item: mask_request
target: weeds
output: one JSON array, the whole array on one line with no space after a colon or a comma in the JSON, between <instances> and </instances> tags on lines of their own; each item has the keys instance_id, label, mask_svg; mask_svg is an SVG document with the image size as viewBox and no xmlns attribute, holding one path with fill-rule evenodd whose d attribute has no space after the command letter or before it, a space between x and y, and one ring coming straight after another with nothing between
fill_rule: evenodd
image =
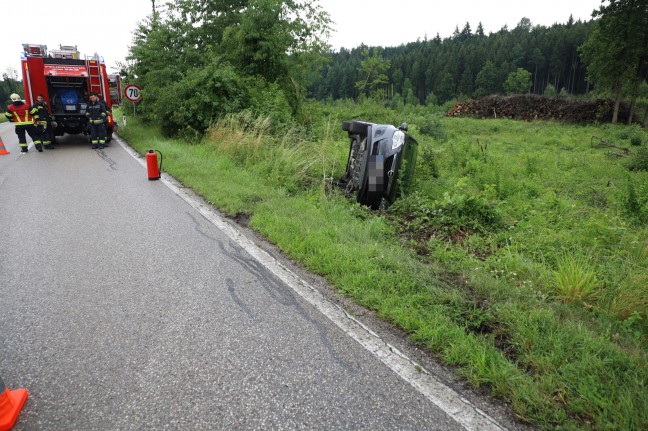
<instances>
[{"instance_id":1,"label":"weeds","mask_svg":"<svg viewBox=\"0 0 648 431\"><path fill-rule=\"evenodd\" d=\"M385 213L375 213L321 186L343 172L348 143L338 124L351 118L400 124L403 115L369 103L338 102L322 107L321 123L311 125L315 138L296 130L283 130L281 135L271 134L263 118L231 116L212 126L206 138L191 147L180 141L156 142L154 146L163 149L168 171L228 214L249 213L251 227L311 270L326 277L340 291L404 329L415 342L434 352L474 386L485 387L509 402L517 416L544 429L648 429L647 355L648 335L648 228L630 215L644 214L648 192L646 172L640 168L628 171L621 160L609 158L589 144L592 135L611 141L618 138L619 127L570 126L553 123L439 118L448 139L444 141L425 134L416 137L424 149L416 167L416 190L400 199ZM122 135L142 152L151 145L152 133L131 122ZM405 114L421 120L431 113L422 109ZM412 121L412 130L438 126Z\"/></svg>"},{"instance_id":2,"label":"weeds","mask_svg":"<svg viewBox=\"0 0 648 431\"><path fill-rule=\"evenodd\" d=\"M578 256L573 256L566 253L558 262L556 271L554 273L554 280L553 287L558 297L565 302L572 302L589 305L596 299L600 285L595 273L592 271L585 258Z\"/></svg>"},{"instance_id":3,"label":"weeds","mask_svg":"<svg viewBox=\"0 0 648 431\"><path fill-rule=\"evenodd\" d=\"M627 168L631 171L648 171L648 147L640 147L634 154L627 163Z\"/></svg>"}]
</instances>

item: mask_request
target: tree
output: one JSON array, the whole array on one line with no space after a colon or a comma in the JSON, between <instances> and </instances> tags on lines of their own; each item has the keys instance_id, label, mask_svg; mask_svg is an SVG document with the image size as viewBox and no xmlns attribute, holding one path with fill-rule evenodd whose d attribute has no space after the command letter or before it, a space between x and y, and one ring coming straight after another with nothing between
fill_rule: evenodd
<instances>
[{"instance_id":1,"label":"tree","mask_svg":"<svg viewBox=\"0 0 648 431\"><path fill-rule=\"evenodd\" d=\"M521 67L524 63L526 54L522 46L518 43L512 48L511 55L510 57L512 65L516 66L517 67Z\"/></svg>"},{"instance_id":2,"label":"tree","mask_svg":"<svg viewBox=\"0 0 648 431\"><path fill-rule=\"evenodd\" d=\"M478 37L483 37L484 35L484 31L483 26L481 22L480 21L476 30L475 35L480 36Z\"/></svg>"},{"instance_id":3,"label":"tree","mask_svg":"<svg viewBox=\"0 0 648 431\"><path fill-rule=\"evenodd\" d=\"M540 92L537 85L538 79L538 68L543 68L545 59L540 49L536 47L531 54L530 63L534 65L533 82L533 90L535 93Z\"/></svg>"},{"instance_id":4,"label":"tree","mask_svg":"<svg viewBox=\"0 0 648 431\"><path fill-rule=\"evenodd\" d=\"M500 87L498 74L499 73L497 68L489 59L477 75L475 83L477 89L475 92L475 97L481 97L492 94L498 93Z\"/></svg>"},{"instance_id":5,"label":"tree","mask_svg":"<svg viewBox=\"0 0 648 431\"><path fill-rule=\"evenodd\" d=\"M532 24L529 18L525 17L523 17L517 25L514 31L519 32L517 33L522 33L531 31L532 27Z\"/></svg>"},{"instance_id":6,"label":"tree","mask_svg":"<svg viewBox=\"0 0 648 431\"><path fill-rule=\"evenodd\" d=\"M127 72L138 83L146 88L147 96L141 104L143 114L151 120L161 123L167 122L168 116L181 117L180 113L168 112L168 95L187 90L192 84L198 87L194 93L201 95L199 102L188 107L198 106L207 111L193 112L203 120L187 125L201 132L215 118L225 113L264 105L263 101L254 99L271 96L273 100L288 100L295 116L299 115L306 88L318 75L324 60L323 53L331 49L326 41L330 30L330 19L328 13L322 10L315 0L231 0L227 1L177 0L166 4L166 10L155 12L137 28L129 56L130 66ZM202 91L200 79L206 79L212 87L210 91ZM223 91L227 85L231 85L232 92ZM212 71L214 67L222 68L221 72ZM178 130L167 130L172 134Z\"/></svg>"},{"instance_id":7,"label":"tree","mask_svg":"<svg viewBox=\"0 0 648 431\"><path fill-rule=\"evenodd\" d=\"M391 82L395 87L394 89L396 93L402 94L403 81L404 77L403 71L399 68L396 68L392 74Z\"/></svg>"},{"instance_id":8,"label":"tree","mask_svg":"<svg viewBox=\"0 0 648 431\"><path fill-rule=\"evenodd\" d=\"M371 97L379 96L378 90L389 82L386 73L390 66L390 62L384 60L379 48L374 48L370 51L365 48L362 53L363 59L361 62L359 70L362 79L356 82L355 86L358 90L360 95L365 95Z\"/></svg>"},{"instance_id":9,"label":"tree","mask_svg":"<svg viewBox=\"0 0 648 431\"><path fill-rule=\"evenodd\" d=\"M470 26L469 22L466 22L461 32L461 42L464 42L468 40L472 35L471 27Z\"/></svg>"},{"instance_id":10,"label":"tree","mask_svg":"<svg viewBox=\"0 0 648 431\"><path fill-rule=\"evenodd\" d=\"M593 17L598 17L594 30L589 38L580 48L581 53L587 63L588 78L602 90L610 91L614 95L615 101L612 122L617 123L624 82L633 81L637 83L646 79L641 75L648 59L645 48L648 44L648 3L644 0L610 0L609 5L603 5L593 13ZM634 91L639 87L633 85Z\"/></svg>"},{"instance_id":11,"label":"tree","mask_svg":"<svg viewBox=\"0 0 648 431\"><path fill-rule=\"evenodd\" d=\"M527 93L531 85L531 73L526 70L522 68L517 68L516 71L510 73L507 79L504 83L504 89L506 94L520 94Z\"/></svg>"},{"instance_id":12,"label":"tree","mask_svg":"<svg viewBox=\"0 0 648 431\"><path fill-rule=\"evenodd\" d=\"M439 103L442 104L454 98L455 94L455 84L452 76L449 72L445 72L439 85L437 90L438 100Z\"/></svg>"},{"instance_id":13,"label":"tree","mask_svg":"<svg viewBox=\"0 0 648 431\"><path fill-rule=\"evenodd\" d=\"M10 102L10 95L14 93L22 94L23 90L22 82L18 78L18 72L14 69L9 68L2 76L2 80L0 80L0 102L7 106Z\"/></svg>"},{"instance_id":14,"label":"tree","mask_svg":"<svg viewBox=\"0 0 648 431\"><path fill-rule=\"evenodd\" d=\"M473 92L473 88L474 80L472 69L468 65L464 70L458 85L458 90L460 94L467 96L471 96Z\"/></svg>"},{"instance_id":15,"label":"tree","mask_svg":"<svg viewBox=\"0 0 648 431\"><path fill-rule=\"evenodd\" d=\"M440 99L439 87L446 72L450 74L454 85L454 93L480 97L487 94L502 93L503 85L510 73L520 67L533 73L533 91L540 95L548 84L576 95L589 91L584 64L577 48L584 43L594 27L595 21L584 22L576 21L569 26L562 24L555 24L550 27L532 26L528 19L523 19L512 31L504 28L499 32L480 36L480 25L472 35L465 39L469 33L468 26L464 26L465 32L457 27L453 36L442 40L438 34L432 39L413 42L395 47L381 47L382 57L385 61L391 61L392 66L385 72L393 86L389 88L391 94L399 93L403 97L406 93L402 86L406 78L411 81L413 94L424 104L428 94L433 91ZM321 99L326 99L328 95L338 94L342 97L355 97L357 92L353 87L354 83L362 79L358 72L364 48L373 49L365 46L345 51L344 55L335 53L329 55L337 70L345 70L346 84L350 83L350 92L338 91L342 75L321 74L313 91ZM321 93L326 88L330 93Z\"/></svg>"}]
</instances>

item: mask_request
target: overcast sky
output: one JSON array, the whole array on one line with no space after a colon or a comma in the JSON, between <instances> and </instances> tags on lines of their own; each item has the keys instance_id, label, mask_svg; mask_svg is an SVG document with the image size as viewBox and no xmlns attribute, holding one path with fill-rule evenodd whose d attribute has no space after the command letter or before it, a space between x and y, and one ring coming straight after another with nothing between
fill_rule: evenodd
<instances>
[{"instance_id":1,"label":"overcast sky","mask_svg":"<svg viewBox=\"0 0 648 431\"><path fill-rule=\"evenodd\" d=\"M486 34L497 31L505 25L512 30L523 17L530 18L532 25L551 25L555 23L566 23L571 14L577 20L589 21L593 10L600 6L601 0L441 0L319 0L320 5L330 14L336 31L332 36L330 42L334 49L356 47L363 43L370 46L396 46L427 37L431 40L437 33L443 38L450 37L457 26L461 31L467 21L474 32L480 21ZM77 45L82 55L91 55L96 52L103 56L112 73L116 62L125 60L136 24L151 13L151 0L113 0L97 2L86 0L32 0L28 2L0 0L3 18L0 22L2 41L0 45L0 74L12 68L20 71L20 55L23 43L45 44L50 49L58 49L59 45Z\"/></svg>"}]
</instances>

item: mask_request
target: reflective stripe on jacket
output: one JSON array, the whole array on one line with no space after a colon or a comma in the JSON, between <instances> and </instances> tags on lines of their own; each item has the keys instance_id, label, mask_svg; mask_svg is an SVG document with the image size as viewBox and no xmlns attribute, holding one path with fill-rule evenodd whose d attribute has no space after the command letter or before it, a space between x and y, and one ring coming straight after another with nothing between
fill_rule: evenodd
<instances>
[{"instance_id":1,"label":"reflective stripe on jacket","mask_svg":"<svg viewBox=\"0 0 648 431\"><path fill-rule=\"evenodd\" d=\"M94 124L102 123L105 118L106 120L110 113L105 102L99 100L95 103L90 102L87 106L86 115L91 123L96 123Z\"/></svg>"},{"instance_id":2,"label":"reflective stripe on jacket","mask_svg":"<svg viewBox=\"0 0 648 431\"><path fill-rule=\"evenodd\" d=\"M30 112L29 106L21 101L13 102L11 105L7 106L7 112L5 112L5 116L16 125L26 125L33 124L33 118Z\"/></svg>"},{"instance_id":3,"label":"reflective stripe on jacket","mask_svg":"<svg viewBox=\"0 0 648 431\"><path fill-rule=\"evenodd\" d=\"M45 102L35 102L30 109L30 114L34 117L35 121L49 121L50 115L48 107Z\"/></svg>"}]
</instances>

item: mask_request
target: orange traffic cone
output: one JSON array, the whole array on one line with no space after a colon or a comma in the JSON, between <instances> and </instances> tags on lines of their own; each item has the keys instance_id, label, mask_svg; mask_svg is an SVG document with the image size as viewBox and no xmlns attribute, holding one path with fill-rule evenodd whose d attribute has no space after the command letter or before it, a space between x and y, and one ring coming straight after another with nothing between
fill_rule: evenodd
<instances>
[{"instance_id":1,"label":"orange traffic cone","mask_svg":"<svg viewBox=\"0 0 648 431\"><path fill-rule=\"evenodd\" d=\"M8 431L12 429L25 402L28 396L26 389L19 389L11 391L6 387L1 377L0 378L0 431Z\"/></svg>"},{"instance_id":2,"label":"orange traffic cone","mask_svg":"<svg viewBox=\"0 0 648 431\"><path fill-rule=\"evenodd\" d=\"M0 155L3 155L10 154L6 149L1 137L0 138Z\"/></svg>"}]
</instances>

